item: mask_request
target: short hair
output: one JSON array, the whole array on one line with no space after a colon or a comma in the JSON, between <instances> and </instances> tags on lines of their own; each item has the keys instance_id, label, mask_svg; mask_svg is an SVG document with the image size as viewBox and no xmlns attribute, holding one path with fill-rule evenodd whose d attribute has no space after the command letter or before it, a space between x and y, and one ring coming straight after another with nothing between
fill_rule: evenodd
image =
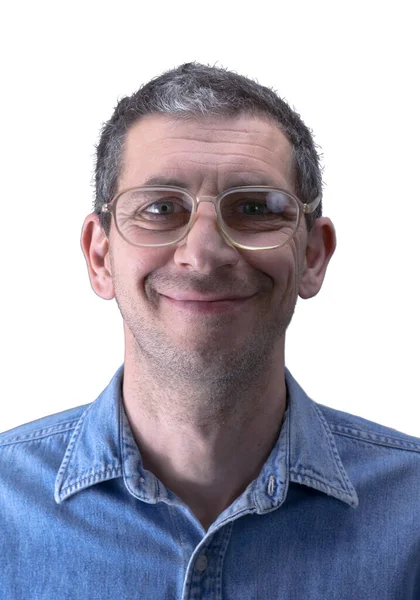
<instances>
[{"instance_id":1,"label":"short hair","mask_svg":"<svg viewBox=\"0 0 420 600\"><path fill-rule=\"evenodd\" d=\"M162 114L181 119L216 117L234 117L244 114L265 117L276 123L292 144L294 185L296 194L302 202L309 203L322 193L322 176L319 156L310 130L295 111L271 89L263 86L255 81L223 68L193 62L184 64L151 80L130 96L124 97L119 101L110 119L103 125L96 151L94 212L100 215L100 223L108 238L111 224L111 214L101 212L102 205L111 201L117 192L118 181L122 165L122 157L126 133L131 126L145 115ZM322 215L322 201L314 213L305 215L308 232L312 229L315 219Z\"/></svg>"}]
</instances>

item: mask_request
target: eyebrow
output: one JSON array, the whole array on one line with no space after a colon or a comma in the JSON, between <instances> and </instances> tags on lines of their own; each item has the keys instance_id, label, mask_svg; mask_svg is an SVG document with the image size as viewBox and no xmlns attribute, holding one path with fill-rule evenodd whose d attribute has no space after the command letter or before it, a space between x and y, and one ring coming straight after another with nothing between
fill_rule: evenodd
<instances>
[{"instance_id":1,"label":"eyebrow","mask_svg":"<svg viewBox=\"0 0 420 600\"><path fill-rule=\"evenodd\" d=\"M154 176L145 180L141 185L147 186L160 185L174 186L183 188L188 189L188 186L181 180L175 179L170 177L160 176Z\"/></svg>"},{"instance_id":2,"label":"eyebrow","mask_svg":"<svg viewBox=\"0 0 420 600\"><path fill-rule=\"evenodd\" d=\"M268 177L260 177L253 174L248 176L243 175L241 176L235 176L229 181L229 185L225 189L236 187L249 186L269 186L277 188L281 188L285 184L281 184ZM188 190L190 186L184 181L179 179L175 179L171 177L159 176L154 176L145 180L142 185L147 186L158 185L176 186Z\"/></svg>"}]
</instances>

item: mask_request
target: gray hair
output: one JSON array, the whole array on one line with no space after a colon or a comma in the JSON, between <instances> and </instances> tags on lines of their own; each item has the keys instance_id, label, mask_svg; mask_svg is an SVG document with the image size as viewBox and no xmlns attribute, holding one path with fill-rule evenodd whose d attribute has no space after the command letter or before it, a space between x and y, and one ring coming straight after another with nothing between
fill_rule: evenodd
<instances>
[{"instance_id":1,"label":"gray hair","mask_svg":"<svg viewBox=\"0 0 420 600\"><path fill-rule=\"evenodd\" d=\"M222 68L207 66L193 62L185 64L168 71L145 84L136 93L120 99L111 118L103 126L96 150L96 165L95 172L96 194L93 211L100 215L100 223L108 237L110 229L111 218L109 213L101 213L102 204L109 202L116 193L121 166L124 141L129 127L145 115L159 113L182 119L214 117L233 117L246 114L268 117L277 124L292 144L295 187L296 195L305 203L309 203L322 192L322 177L319 156L310 131L296 112L272 90L248 78ZM322 201L313 214L305 215L308 232L312 229L315 219L322 215Z\"/></svg>"}]
</instances>

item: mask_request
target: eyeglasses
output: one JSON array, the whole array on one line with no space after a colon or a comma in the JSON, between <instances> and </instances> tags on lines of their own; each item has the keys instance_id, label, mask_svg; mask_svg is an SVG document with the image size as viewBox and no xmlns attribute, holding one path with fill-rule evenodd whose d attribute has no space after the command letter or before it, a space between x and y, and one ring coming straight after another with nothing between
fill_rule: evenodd
<instances>
[{"instance_id":1,"label":"eyeglasses","mask_svg":"<svg viewBox=\"0 0 420 600\"><path fill-rule=\"evenodd\" d=\"M254 187L250 186L231 188L216 196L201 196L200 198L180 187L164 186L142 186L125 190L117 194L111 201L102 205L102 213L109 213L113 215L117 231L124 240L130 244L141 247L163 247L177 243L186 237L191 230L197 217L199 202L211 202L215 206L218 227L225 239L233 246L248 250L267 250L282 247L296 234L302 214L313 213L321 201L321 194L311 204L304 204L292 194L284 190L265 186Z\"/></svg>"}]
</instances>

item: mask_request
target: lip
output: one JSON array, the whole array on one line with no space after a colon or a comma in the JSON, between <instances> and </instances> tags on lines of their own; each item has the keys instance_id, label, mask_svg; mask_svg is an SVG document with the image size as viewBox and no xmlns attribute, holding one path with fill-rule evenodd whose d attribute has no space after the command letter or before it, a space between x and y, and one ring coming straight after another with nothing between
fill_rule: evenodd
<instances>
[{"instance_id":1,"label":"lip","mask_svg":"<svg viewBox=\"0 0 420 600\"><path fill-rule=\"evenodd\" d=\"M173 296L168 296L161 294L163 296L172 300L183 302L210 302L229 301L244 300L248 299L254 295L250 296L246 296L208 295L207 296L203 295L196 294L180 293Z\"/></svg>"},{"instance_id":2,"label":"lip","mask_svg":"<svg viewBox=\"0 0 420 600\"><path fill-rule=\"evenodd\" d=\"M166 302L176 309L198 313L206 313L210 314L229 313L242 307L256 295L244 297L231 297L201 296L199 300L197 300L198 295L188 295L182 294L182 299L180 300L178 294L176 298L161 295L165 302ZM209 298L214 298L210 300Z\"/></svg>"}]
</instances>

